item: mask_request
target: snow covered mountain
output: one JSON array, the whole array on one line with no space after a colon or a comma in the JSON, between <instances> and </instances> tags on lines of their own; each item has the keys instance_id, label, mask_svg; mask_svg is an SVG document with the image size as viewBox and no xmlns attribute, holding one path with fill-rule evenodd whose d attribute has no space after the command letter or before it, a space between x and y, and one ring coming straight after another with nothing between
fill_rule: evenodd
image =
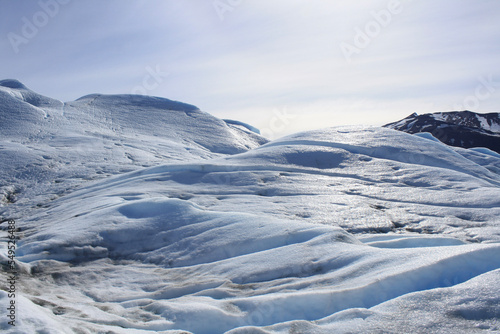
<instances>
[{"instance_id":1,"label":"snow covered mountain","mask_svg":"<svg viewBox=\"0 0 500 334\"><path fill-rule=\"evenodd\" d=\"M415 113L399 121L385 125L385 127L413 134L426 132L431 134L436 138L449 145L466 148L481 147L487 148L500 154L500 113L496 113L480 114L469 111L462 111L460 112L441 112L419 115Z\"/></svg>"},{"instance_id":2,"label":"snow covered mountain","mask_svg":"<svg viewBox=\"0 0 500 334\"><path fill-rule=\"evenodd\" d=\"M268 142L252 127L236 121L221 121L188 105L152 97L92 95L67 104L39 96L37 106L26 101L32 93L18 82L2 82L1 126L7 129L0 137L3 191L2 218L15 218L17 228L16 269L16 327L2 314L0 328L5 333L375 333L472 333L500 331L500 158L483 152L451 147L434 140L384 128L368 127L343 127L304 132ZM4 310L10 302L7 271L1 271L0 304ZM6 222L1 232L0 261L5 269L8 262Z\"/></svg>"}]
</instances>

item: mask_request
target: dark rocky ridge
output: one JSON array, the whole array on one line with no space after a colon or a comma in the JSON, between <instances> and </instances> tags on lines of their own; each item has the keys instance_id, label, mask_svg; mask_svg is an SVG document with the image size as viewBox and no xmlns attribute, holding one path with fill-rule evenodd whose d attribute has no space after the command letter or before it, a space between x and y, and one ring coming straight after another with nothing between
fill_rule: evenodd
<instances>
[{"instance_id":1,"label":"dark rocky ridge","mask_svg":"<svg viewBox=\"0 0 500 334\"><path fill-rule=\"evenodd\" d=\"M430 133L437 139L446 144L453 146L466 148L479 147L485 147L500 154L500 113L493 113L481 114L468 111L440 112L436 113L419 115L415 113L399 121L384 125L384 127L390 128L412 134L426 132Z\"/></svg>"}]
</instances>

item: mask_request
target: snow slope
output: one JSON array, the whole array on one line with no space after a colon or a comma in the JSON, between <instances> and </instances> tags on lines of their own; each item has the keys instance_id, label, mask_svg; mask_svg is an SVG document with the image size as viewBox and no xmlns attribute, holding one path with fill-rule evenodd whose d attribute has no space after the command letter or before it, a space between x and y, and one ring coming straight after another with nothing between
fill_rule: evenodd
<instances>
[{"instance_id":1,"label":"snow slope","mask_svg":"<svg viewBox=\"0 0 500 334\"><path fill-rule=\"evenodd\" d=\"M120 171L121 155L108 155L108 161L88 161L83 153L72 160L86 176L96 166L108 169L110 176L81 182L57 197L38 195L42 205L37 207L29 196L4 206L4 210L17 214L18 232L17 264L21 273L18 282L18 327L10 328L5 317L0 318L0 329L8 333L408 333L467 333L500 331L500 188L499 159L491 154L450 147L435 141L384 128L340 127L294 134L268 143L244 125L210 122L206 114L200 115L200 129L220 124L225 136L203 137L192 122L184 129L192 111L184 105L167 119L155 118L159 138L164 127L173 150L196 142L203 147L164 158L163 162L151 161L151 167L130 164L131 172ZM91 96L63 105L64 111L87 116L94 103L100 112L122 109L149 114L177 107L169 101L127 96L99 97L96 102ZM135 132L143 143L136 152L148 152L158 138L147 137L148 122L129 115L115 115L107 141L133 142ZM34 157L42 148L62 161L64 148L54 146L45 138L29 142ZM7 293L0 291L0 305L8 303ZM36 184L32 187L57 188L60 183L52 182L51 186ZM80 122L90 132L91 117ZM2 242L1 255L5 263L6 244ZM9 148L16 140L4 140ZM52 131L57 134L63 130L55 126ZM124 127L134 132L119 132Z\"/></svg>"},{"instance_id":2,"label":"snow slope","mask_svg":"<svg viewBox=\"0 0 500 334\"><path fill-rule=\"evenodd\" d=\"M21 201L25 198L34 205L41 205L49 198L58 197L77 187L82 182L172 161L183 161L212 158L227 154L241 153L268 141L250 131L237 129L191 105L160 98L128 95L89 95L72 102L64 103L34 93L17 80L2 80L0 86L0 194L3 198L1 202ZM17 216L5 207L0 207L0 215Z\"/></svg>"}]
</instances>

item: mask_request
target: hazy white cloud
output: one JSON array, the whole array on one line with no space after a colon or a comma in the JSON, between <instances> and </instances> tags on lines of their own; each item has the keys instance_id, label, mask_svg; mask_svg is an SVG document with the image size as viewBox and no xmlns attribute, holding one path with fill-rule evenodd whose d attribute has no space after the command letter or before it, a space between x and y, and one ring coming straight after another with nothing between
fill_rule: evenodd
<instances>
[{"instance_id":1,"label":"hazy white cloud","mask_svg":"<svg viewBox=\"0 0 500 334\"><path fill-rule=\"evenodd\" d=\"M428 112L462 105L471 106L482 112L498 110L500 99L500 71L497 64L500 52L500 23L497 18L500 7L499 1L445 0L439 2L407 0L367 0L352 2L328 1L200 1L161 1L157 0L125 1L67 1L27 43L19 45L19 52L15 53L8 38L10 32L22 34L24 19L32 20L35 14L43 9L38 2L21 0L15 2L0 0L2 6L0 31L2 52L1 72L3 77L17 78L33 89L50 96L64 100L70 100L92 92L113 93L128 93L142 83L150 68L160 68L169 75L147 93L192 103L216 115L257 122L256 126L266 126L266 119L272 118L274 108L295 108L299 116L280 133L321 126L360 123L376 124L380 119L390 121L414 112ZM490 78L491 86L476 102L472 99L482 79ZM344 46L348 44L357 49L347 58ZM213 4L227 4L223 11ZM46 4L63 0L40 0Z\"/></svg>"}]
</instances>

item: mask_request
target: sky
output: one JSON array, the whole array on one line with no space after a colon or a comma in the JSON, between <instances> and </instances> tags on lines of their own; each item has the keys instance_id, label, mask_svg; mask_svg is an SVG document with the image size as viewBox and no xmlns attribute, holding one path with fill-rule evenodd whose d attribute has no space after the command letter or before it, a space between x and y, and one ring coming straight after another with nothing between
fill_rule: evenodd
<instances>
[{"instance_id":1,"label":"sky","mask_svg":"<svg viewBox=\"0 0 500 334\"><path fill-rule=\"evenodd\" d=\"M0 79L18 79L35 92L64 101L71 101L91 93L152 95L193 104L217 117L242 121L260 128L263 135L272 139L295 132L334 126L363 124L376 126L398 120L416 112L420 114L437 111L468 110L479 112L500 112L500 0L366 0L347 1L333 0L104 0L0 0Z\"/></svg>"}]
</instances>

